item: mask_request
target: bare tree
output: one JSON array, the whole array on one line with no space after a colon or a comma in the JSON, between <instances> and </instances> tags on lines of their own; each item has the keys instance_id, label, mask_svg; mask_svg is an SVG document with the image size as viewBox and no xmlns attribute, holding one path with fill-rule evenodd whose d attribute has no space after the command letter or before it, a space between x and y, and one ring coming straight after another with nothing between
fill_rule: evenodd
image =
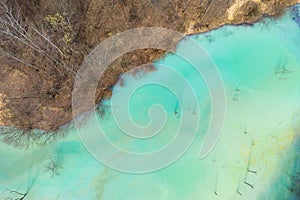
<instances>
[{"instance_id":1,"label":"bare tree","mask_svg":"<svg viewBox=\"0 0 300 200\"><path fill-rule=\"evenodd\" d=\"M16 128L8 127L0 127L0 136L3 142L7 144L12 145L18 148L21 148L26 149L33 145L43 145L51 143L57 140L57 139L65 137L72 126L72 124L68 125L65 125L67 126L56 131L49 131L27 130L21 130Z\"/></svg>"},{"instance_id":2,"label":"bare tree","mask_svg":"<svg viewBox=\"0 0 300 200\"><path fill-rule=\"evenodd\" d=\"M27 197L35 183L38 177L40 170L39 168L33 175L30 173L32 169L32 167L29 171L27 179L27 184L26 188L24 192L22 192L20 188L18 189L7 189L8 193L9 191L9 196L4 199L6 200L21 200L28 199L25 197Z\"/></svg>"},{"instance_id":3,"label":"bare tree","mask_svg":"<svg viewBox=\"0 0 300 200\"><path fill-rule=\"evenodd\" d=\"M24 200L28 194L29 190L25 190L27 191L24 193L19 192L15 190L10 190L8 189L11 194L15 194L19 196L14 198L10 197L8 197L4 200Z\"/></svg>"},{"instance_id":4,"label":"bare tree","mask_svg":"<svg viewBox=\"0 0 300 200\"><path fill-rule=\"evenodd\" d=\"M58 175L59 175L59 172L61 168L62 170L61 162L59 158L54 159L53 157L51 160L50 158L50 161L45 164L45 169L49 172L51 177Z\"/></svg>"},{"instance_id":5,"label":"bare tree","mask_svg":"<svg viewBox=\"0 0 300 200\"><path fill-rule=\"evenodd\" d=\"M36 25L32 23L22 16L22 11L17 4L13 7L9 6L2 0L0 2L0 38L2 42L0 45L0 50L9 58L22 63L37 70L42 68L40 63L49 64L62 73L64 71L71 73L75 73L72 66L70 67L67 62L71 54L70 50L72 50L71 45L73 38L73 31L69 18L58 14L51 16L50 15L45 18Z\"/></svg>"}]
</instances>

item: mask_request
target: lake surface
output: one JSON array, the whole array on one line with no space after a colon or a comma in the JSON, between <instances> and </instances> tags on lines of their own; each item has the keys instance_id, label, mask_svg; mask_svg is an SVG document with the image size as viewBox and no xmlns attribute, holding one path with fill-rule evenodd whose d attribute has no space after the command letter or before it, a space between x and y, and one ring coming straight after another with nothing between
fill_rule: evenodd
<instances>
[{"instance_id":1,"label":"lake surface","mask_svg":"<svg viewBox=\"0 0 300 200\"><path fill-rule=\"evenodd\" d=\"M78 137L76 129L70 131L67 138L44 147L35 147L27 151L15 149L4 144L0 144L0 199L19 197L19 195L8 190L14 190L24 194L28 189L27 199L92 199L115 200L142 200L248 199L299 199L300 163L299 159L300 145L300 26L299 7L288 8L285 15L277 19L266 19L252 26L225 26L208 33L190 36L206 50L219 70L225 86L227 111L222 135L212 152L204 159L199 159L199 150L203 142L212 112L209 92L203 79L191 64L176 54L169 54L155 64L157 70L151 73L143 73L134 77L127 75L123 76L124 86L116 85L113 91L114 106L124 107L122 100L123 95L135 85L156 80L168 80L177 92L176 94L161 85L151 84L141 87L133 93L129 102L129 111L134 122L141 126L145 126L151 122L148 110L157 103L163 108L167 120L161 130L161 121L153 119L153 131L159 130L159 134L143 140L128 136L119 128L114 120L110 100L103 103L107 106L105 116L88 122L82 126L82 130L88 132L100 123L105 131L108 139L118 146L128 151L142 153L152 152L167 145L175 136L184 114L189 113L191 122L194 115L200 117L196 136L189 149L173 164L152 173L140 174L123 173L109 168L97 161L85 148ZM191 98L185 87L176 76L164 74L164 66L177 71L195 92L196 99ZM183 40L178 46L178 52L189 48L187 41ZM187 126L185 130L188 134L193 129ZM99 141L94 141L97 147ZM114 157L116 162L120 158Z\"/></svg>"}]
</instances>

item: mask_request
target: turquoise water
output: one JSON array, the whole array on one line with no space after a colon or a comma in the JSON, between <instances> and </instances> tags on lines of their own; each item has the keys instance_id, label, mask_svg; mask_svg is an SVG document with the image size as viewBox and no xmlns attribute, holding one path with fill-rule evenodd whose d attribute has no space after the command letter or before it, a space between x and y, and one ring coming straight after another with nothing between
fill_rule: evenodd
<instances>
[{"instance_id":1,"label":"turquoise water","mask_svg":"<svg viewBox=\"0 0 300 200\"><path fill-rule=\"evenodd\" d=\"M299 162L300 100L299 92L300 82L300 29L291 12L276 20L267 19L252 26L225 26L217 30L191 37L204 47L217 66L223 79L227 96L227 108L226 119L221 137L213 151L204 159L198 160L199 151L209 124L211 113L209 92L202 78L190 64L175 54L171 54L154 64L158 68L154 73L143 74L134 78L129 75L124 76L124 86L116 85L113 91L113 98L122 99L123 91L129 90L132 86L144 81L149 82L155 79L170 80L177 92L177 95L158 84L148 85L137 90L132 96L129 102L129 111L134 122L144 127L151 121L148 111L154 103L163 106L167 119L159 134L149 140L142 140L130 137L120 130L116 125L110 105L111 101L106 101L107 108L105 116L97 121L102 124L108 138L120 147L133 152L146 153L162 148L174 138L184 112L200 116L196 138L184 155L172 165L155 172L146 174L126 174L107 168L90 155L79 140L76 130L71 130L67 138L45 147L35 147L27 151L14 149L4 144L0 144L0 199L19 197L18 194L9 192L9 190L16 190L22 193L28 191L27 199L61 199L148 200L243 199L299 199L299 189L295 185L299 184ZM196 92L197 102L191 99L184 85L173 76L163 73L163 66L168 66L180 73ZM92 120L81 128L87 132L97 125ZM178 45L178 51L188 48L188 41L184 40ZM153 131L160 129L160 121L154 121ZM188 128L184 131L189 132Z\"/></svg>"}]
</instances>

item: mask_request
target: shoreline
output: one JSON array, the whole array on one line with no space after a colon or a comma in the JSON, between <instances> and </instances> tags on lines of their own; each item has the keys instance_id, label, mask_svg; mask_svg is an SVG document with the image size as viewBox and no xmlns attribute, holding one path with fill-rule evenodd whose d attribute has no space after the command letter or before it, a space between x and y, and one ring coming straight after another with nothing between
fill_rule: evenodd
<instances>
[{"instance_id":1,"label":"shoreline","mask_svg":"<svg viewBox=\"0 0 300 200\"><path fill-rule=\"evenodd\" d=\"M14 119L14 123L9 121L6 123L0 123L3 124L11 123L12 126L7 127L16 127L16 129L25 131L40 130L47 132L58 132L62 127L69 126L72 122L74 120L70 113L66 115L70 108L66 107L62 107L58 105L54 104L53 110L50 104L48 106L46 101L45 107L46 111L44 112L47 113L42 115L38 121L43 121L43 117L49 113L50 117L48 120L50 124L56 122L57 126L53 125L47 125L46 126L47 122L39 124L35 124L35 121L29 123L32 124L27 126L26 118L26 116L20 116L21 118ZM290 1L288 5L282 10L274 15L267 13L263 14L258 12L258 16L250 16L251 19L243 20L246 22L239 23L240 19L233 20L233 23L227 23L223 24L220 22L215 23L217 24L212 24L212 27L217 26L214 28L209 27L203 29L204 31L193 33L197 30L193 30L189 34L190 30L186 30L186 37L196 35L202 34L206 34L219 29L225 26L252 26L260 22L265 19L274 19L279 18L285 14L289 9L300 3L298 0L297 3ZM129 67L129 68L119 72L118 71L108 75L104 81L110 79L111 85L100 88L96 95L98 100L97 106L100 105L103 100L111 97L111 92L114 86L118 83L120 76L128 70L133 69ZM129 55L124 59L120 61L117 61L115 65L119 65L122 64L123 60L130 61L129 65L136 66L136 62L138 64L142 61L151 61L152 63L164 57L167 54L164 52L155 52L149 51L149 53L146 51L139 54L141 55L137 60L131 61L130 60L134 54ZM60 116L65 120L59 121L52 121L51 112L61 113ZM18 120L25 120L24 127L28 127L22 129L22 122L19 128L13 123L19 124ZM185 38L181 38L178 43L179 44ZM37 127L46 127L43 129L37 129ZM65 99L60 100L65 104ZM222 21L226 22L227 18ZM58 118L54 114L53 117ZM72 83L67 84L72 86ZM71 78L69 82L72 82ZM66 91L61 91L66 93L67 89ZM56 127L52 129L51 127ZM50 131L48 127L50 127ZM1 109L0 114L1 116ZM66 122L68 123L61 123ZM1 95L1 89L0 92Z\"/></svg>"}]
</instances>

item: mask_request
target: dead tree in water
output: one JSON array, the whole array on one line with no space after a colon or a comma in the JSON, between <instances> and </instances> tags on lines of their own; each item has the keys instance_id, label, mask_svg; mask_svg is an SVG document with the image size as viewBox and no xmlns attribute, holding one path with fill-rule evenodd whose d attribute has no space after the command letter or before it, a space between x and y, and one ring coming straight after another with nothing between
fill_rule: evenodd
<instances>
[{"instance_id":1,"label":"dead tree in water","mask_svg":"<svg viewBox=\"0 0 300 200\"><path fill-rule=\"evenodd\" d=\"M178 100L177 100L175 105L174 114L175 115L177 115L178 114L179 104Z\"/></svg>"},{"instance_id":2,"label":"dead tree in water","mask_svg":"<svg viewBox=\"0 0 300 200\"><path fill-rule=\"evenodd\" d=\"M236 191L241 197L242 195L242 194L239 189L239 185L238 184L237 191Z\"/></svg>"},{"instance_id":3,"label":"dead tree in water","mask_svg":"<svg viewBox=\"0 0 300 200\"><path fill-rule=\"evenodd\" d=\"M239 101L239 94L241 90L240 89L239 85L238 85L235 90L234 93L233 97L233 101Z\"/></svg>"},{"instance_id":4,"label":"dead tree in water","mask_svg":"<svg viewBox=\"0 0 300 200\"><path fill-rule=\"evenodd\" d=\"M239 102L237 101L239 101L239 97L238 93L235 93L233 97L233 101Z\"/></svg>"},{"instance_id":5,"label":"dead tree in water","mask_svg":"<svg viewBox=\"0 0 300 200\"><path fill-rule=\"evenodd\" d=\"M35 183L37 179L38 175L40 171L39 169L34 175L35 176L29 176L32 174L28 173L27 182L27 187L25 191L26 192L21 192L20 189L15 190L11 189L7 189L7 190L9 193L9 197L5 198L5 200L21 200L28 199L25 197L27 197Z\"/></svg>"},{"instance_id":6,"label":"dead tree in water","mask_svg":"<svg viewBox=\"0 0 300 200\"><path fill-rule=\"evenodd\" d=\"M17 191L11 190L8 191L12 194L15 194L19 196L20 197L15 198L9 197L6 198L6 200L24 200L28 194L29 190L28 189L25 193L21 193Z\"/></svg>"},{"instance_id":7,"label":"dead tree in water","mask_svg":"<svg viewBox=\"0 0 300 200\"><path fill-rule=\"evenodd\" d=\"M240 181L241 177L240 177L237 187L236 191L241 197L242 195L242 193L240 191Z\"/></svg>"},{"instance_id":8,"label":"dead tree in water","mask_svg":"<svg viewBox=\"0 0 300 200\"><path fill-rule=\"evenodd\" d=\"M244 130L244 134L248 134L247 126L245 126Z\"/></svg>"},{"instance_id":9,"label":"dead tree in water","mask_svg":"<svg viewBox=\"0 0 300 200\"><path fill-rule=\"evenodd\" d=\"M194 105L193 114L196 115L196 104Z\"/></svg>"},{"instance_id":10,"label":"dead tree in water","mask_svg":"<svg viewBox=\"0 0 300 200\"><path fill-rule=\"evenodd\" d=\"M253 147L255 144L254 145L254 141L253 139L251 148L250 153L249 158L248 158L247 171L251 173L257 174L257 172L253 170L250 169L251 159L252 157Z\"/></svg>"},{"instance_id":11,"label":"dead tree in water","mask_svg":"<svg viewBox=\"0 0 300 200\"><path fill-rule=\"evenodd\" d=\"M213 191L216 196L218 195L217 189L218 183L218 172L216 175L215 186L214 191Z\"/></svg>"},{"instance_id":12,"label":"dead tree in water","mask_svg":"<svg viewBox=\"0 0 300 200\"><path fill-rule=\"evenodd\" d=\"M293 73L295 72L287 68L287 60L282 60L282 58L280 58L278 62L278 64L275 68L275 75L276 75L280 76L277 78L280 80L288 80L289 76L288 75L292 73Z\"/></svg>"},{"instance_id":13,"label":"dead tree in water","mask_svg":"<svg viewBox=\"0 0 300 200\"><path fill-rule=\"evenodd\" d=\"M248 173L258 174L257 173L257 172L253 170L250 169L252 155L253 147L255 144L254 145L254 140L252 140L252 144L249 157L248 158L246 173L244 181L244 183L253 189L254 187L253 185L247 182Z\"/></svg>"},{"instance_id":14,"label":"dead tree in water","mask_svg":"<svg viewBox=\"0 0 300 200\"><path fill-rule=\"evenodd\" d=\"M59 170L63 167L60 164L60 160L58 159L51 159L45 166L46 170L50 172L50 176L52 177L58 175L59 175Z\"/></svg>"}]
</instances>

